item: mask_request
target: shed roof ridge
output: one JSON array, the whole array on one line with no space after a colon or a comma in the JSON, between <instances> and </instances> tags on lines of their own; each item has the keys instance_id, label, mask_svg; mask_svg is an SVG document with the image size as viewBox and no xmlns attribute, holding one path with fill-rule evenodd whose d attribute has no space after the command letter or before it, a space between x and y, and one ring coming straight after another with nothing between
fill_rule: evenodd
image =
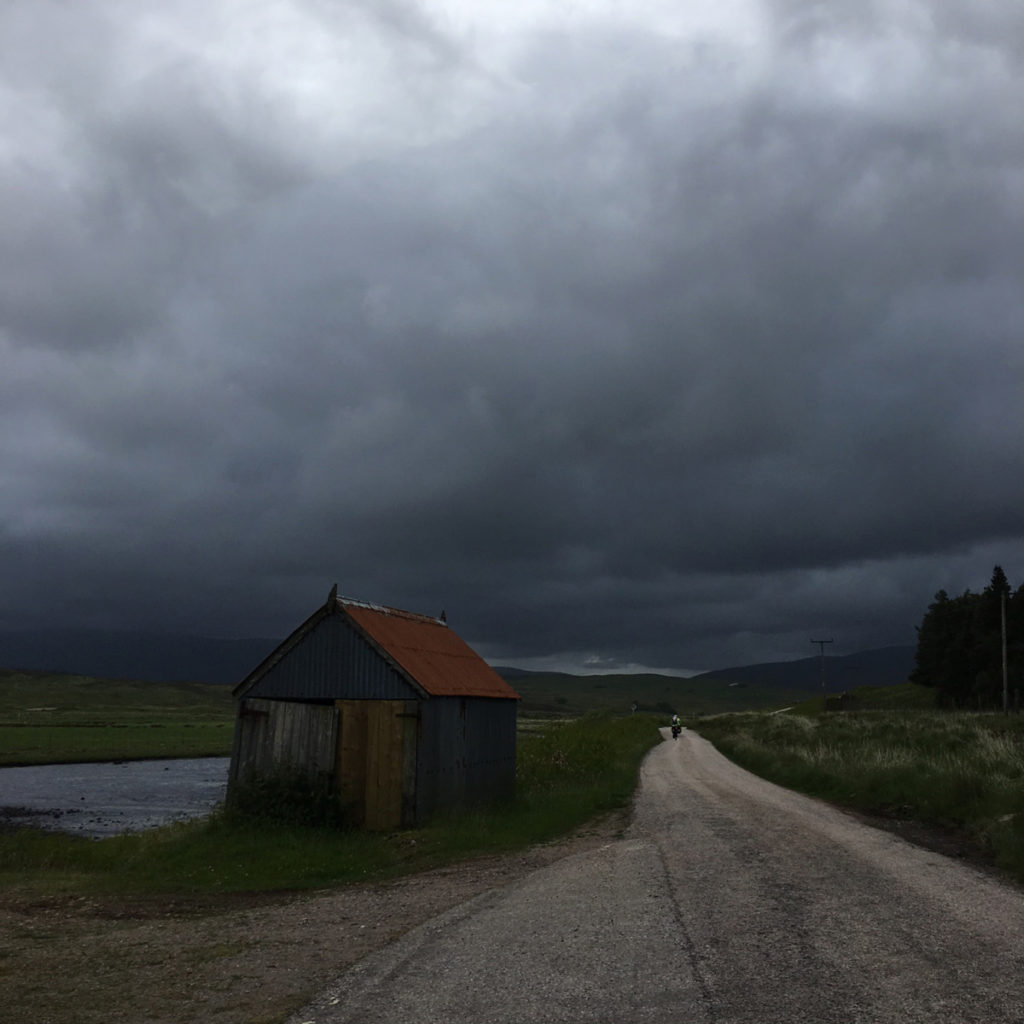
<instances>
[{"instance_id":1,"label":"shed roof ridge","mask_svg":"<svg viewBox=\"0 0 1024 1024\"><path fill-rule=\"evenodd\" d=\"M447 623L444 619L363 600L339 596L336 599L339 605L361 608L383 614L407 619L413 621L442 626L447 628Z\"/></svg>"}]
</instances>

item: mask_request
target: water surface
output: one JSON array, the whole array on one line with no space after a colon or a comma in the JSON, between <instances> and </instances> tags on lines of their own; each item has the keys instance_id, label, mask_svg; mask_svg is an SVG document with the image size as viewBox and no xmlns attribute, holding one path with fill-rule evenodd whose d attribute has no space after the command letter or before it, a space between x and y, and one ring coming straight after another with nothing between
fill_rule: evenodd
<instances>
[{"instance_id":1,"label":"water surface","mask_svg":"<svg viewBox=\"0 0 1024 1024\"><path fill-rule=\"evenodd\" d=\"M227 757L71 764L0 768L0 822L25 823L96 837L151 828L178 820L202 817L224 798L229 762Z\"/></svg>"}]
</instances>

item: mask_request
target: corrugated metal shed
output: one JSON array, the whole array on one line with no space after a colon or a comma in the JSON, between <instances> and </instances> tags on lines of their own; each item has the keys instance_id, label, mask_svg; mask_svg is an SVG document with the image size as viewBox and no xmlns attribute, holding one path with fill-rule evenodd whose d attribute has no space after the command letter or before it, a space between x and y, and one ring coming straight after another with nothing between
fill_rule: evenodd
<instances>
[{"instance_id":1,"label":"corrugated metal shed","mask_svg":"<svg viewBox=\"0 0 1024 1024\"><path fill-rule=\"evenodd\" d=\"M255 775L273 772L277 766L298 767L314 779L330 779L350 821L379 829L415 824L439 810L512 796L515 776L517 693L441 619L337 596L335 587L326 601L234 689L239 708L228 790ZM318 705L325 714L311 717L300 710ZM329 770L324 767L328 747L336 752Z\"/></svg>"},{"instance_id":2,"label":"corrugated metal shed","mask_svg":"<svg viewBox=\"0 0 1024 1024\"><path fill-rule=\"evenodd\" d=\"M307 700L347 698L407 699L419 696L452 696L518 700L520 695L441 619L347 598L337 598L333 591L326 605L311 616L234 689L235 696L293 698Z\"/></svg>"}]
</instances>

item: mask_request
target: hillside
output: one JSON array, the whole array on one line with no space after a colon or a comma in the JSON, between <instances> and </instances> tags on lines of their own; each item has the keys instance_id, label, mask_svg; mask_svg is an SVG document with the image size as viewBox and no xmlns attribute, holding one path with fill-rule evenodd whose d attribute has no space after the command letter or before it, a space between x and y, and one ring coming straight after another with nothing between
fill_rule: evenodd
<instances>
[{"instance_id":1,"label":"hillside","mask_svg":"<svg viewBox=\"0 0 1024 1024\"><path fill-rule=\"evenodd\" d=\"M655 674L623 675L578 675L530 672L512 668L497 668L523 696L523 713L576 715L599 707L627 713L634 705L661 713L709 713L728 710L752 710L784 706L821 693L821 659L814 656L799 660L732 667L685 678ZM109 679L236 684L277 646L278 640L263 638L233 640L175 635L76 631L46 631L0 632L0 669L60 673ZM892 647L825 659L826 686L830 694L865 686L891 686L905 682L914 664L914 647Z\"/></svg>"},{"instance_id":2,"label":"hillside","mask_svg":"<svg viewBox=\"0 0 1024 1024\"><path fill-rule=\"evenodd\" d=\"M536 673L504 668L497 669L523 697L520 712L525 715L554 715L577 716L593 710L608 710L618 713L627 713L633 709L669 715L674 712L682 714L709 714L730 711L778 708L806 699L809 692L741 683L733 684L716 679L686 678L653 674L623 675L574 675L562 673Z\"/></svg>"},{"instance_id":3,"label":"hillside","mask_svg":"<svg viewBox=\"0 0 1024 1024\"><path fill-rule=\"evenodd\" d=\"M596 708L624 712L637 705L638 710L687 714L706 714L737 710L762 710L797 704L821 694L821 657L734 667L685 678L655 674L625 675L579 675L529 672L521 669L501 667L496 668L523 696L523 714L554 714L577 715ZM825 659L826 690L830 695L864 687L885 688L904 684L914 665L914 647L891 647Z\"/></svg>"},{"instance_id":4,"label":"hillside","mask_svg":"<svg viewBox=\"0 0 1024 1024\"><path fill-rule=\"evenodd\" d=\"M860 652L844 656L826 656L824 660L825 686L828 693L838 693L865 686L890 686L905 683L915 664L915 648L911 646L895 646ZM822 665L820 655L787 662L775 662L728 668L704 673L694 677L693 680L736 683L782 689L821 692L821 673Z\"/></svg>"}]
</instances>

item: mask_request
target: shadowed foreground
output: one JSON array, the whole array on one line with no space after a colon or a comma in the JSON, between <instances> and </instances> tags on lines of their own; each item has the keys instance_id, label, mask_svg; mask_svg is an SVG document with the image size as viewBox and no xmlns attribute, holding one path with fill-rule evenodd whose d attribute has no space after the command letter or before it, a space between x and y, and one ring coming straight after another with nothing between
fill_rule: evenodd
<instances>
[{"instance_id":1,"label":"shadowed foreground","mask_svg":"<svg viewBox=\"0 0 1024 1024\"><path fill-rule=\"evenodd\" d=\"M1024 1022L1021 942L1024 937L1024 895L984 874L859 823L838 811L762 781L731 764L699 737L687 732L656 747L644 764L634 823L625 838L545 867L507 887L486 892L358 963L291 1022L510 1024L681 1020L719 1024L779 1022Z\"/></svg>"}]
</instances>

